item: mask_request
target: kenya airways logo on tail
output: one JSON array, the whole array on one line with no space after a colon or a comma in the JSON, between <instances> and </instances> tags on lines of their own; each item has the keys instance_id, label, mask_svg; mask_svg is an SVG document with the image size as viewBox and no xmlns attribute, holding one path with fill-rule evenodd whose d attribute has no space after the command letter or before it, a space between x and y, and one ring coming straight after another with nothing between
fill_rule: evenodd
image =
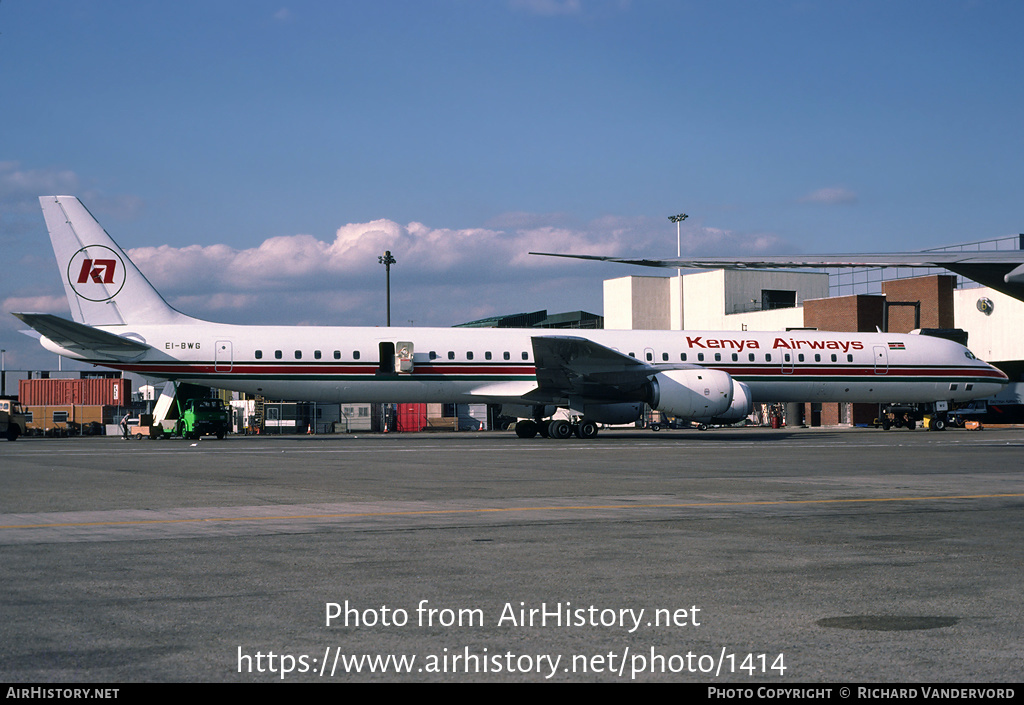
<instances>
[{"instance_id":1,"label":"kenya airways logo on tail","mask_svg":"<svg viewBox=\"0 0 1024 705\"><path fill-rule=\"evenodd\" d=\"M99 302L111 299L119 293L125 282L124 264L118 254L106 246L93 245L84 247L75 253L69 262L67 276L71 287L79 297L90 301Z\"/></svg>"}]
</instances>

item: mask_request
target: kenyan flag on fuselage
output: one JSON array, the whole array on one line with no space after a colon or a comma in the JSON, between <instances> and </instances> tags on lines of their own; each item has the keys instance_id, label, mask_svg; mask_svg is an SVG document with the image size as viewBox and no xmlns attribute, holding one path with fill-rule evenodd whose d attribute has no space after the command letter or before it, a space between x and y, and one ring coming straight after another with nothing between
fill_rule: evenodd
<instances>
[{"instance_id":1,"label":"kenyan flag on fuselage","mask_svg":"<svg viewBox=\"0 0 1024 705\"><path fill-rule=\"evenodd\" d=\"M905 344L902 342L888 342L888 346L890 350L905 350Z\"/></svg>"}]
</instances>

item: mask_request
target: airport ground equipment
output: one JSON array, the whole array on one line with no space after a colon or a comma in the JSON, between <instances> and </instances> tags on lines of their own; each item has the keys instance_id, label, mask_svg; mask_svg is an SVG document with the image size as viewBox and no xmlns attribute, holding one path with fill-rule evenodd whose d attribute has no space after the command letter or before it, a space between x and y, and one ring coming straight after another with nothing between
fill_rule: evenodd
<instances>
[{"instance_id":1,"label":"airport ground equipment","mask_svg":"<svg viewBox=\"0 0 1024 705\"><path fill-rule=\"evenodd\" d=\"M17 402L9 399L0 399L0 434L7 438L8 442L17 440L19 436L24 435L26 430L26 418Z\"/></svg>"},{"instance_id":2,"label":"airport ground equipment","mask_svg":"<svg viewBox=\"0 0 1024 705\"><path fill-rule=\"evenodd\" d=\"M204 435L213 435L222 440L230 428L231 415L230 410L221 399L213 398L189 399L181 408L180 417L174 427L174 434L187 439L196 439Z\"/></svg>"},{"instance_id":3,"label":"airport ground equipment","mask_svg":"<svg viewBox=\"0 0 1024 705\"><path fill-rule=\"evenodd\" d=\"M880 426L885 430L902 427L912 430L919 424L930 430L939 431L945 431L950 420L948 416L949 405L945 402L936 402L931 404L892 404L883 406L875 425Z\"/></svg>"}]
</instances>

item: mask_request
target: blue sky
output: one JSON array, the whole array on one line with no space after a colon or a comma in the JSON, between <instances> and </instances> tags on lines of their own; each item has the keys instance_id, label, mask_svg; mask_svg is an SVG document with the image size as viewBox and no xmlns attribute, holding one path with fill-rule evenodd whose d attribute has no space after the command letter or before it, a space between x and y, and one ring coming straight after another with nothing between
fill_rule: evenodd
<instances>
[{"instance_id":1,"label":"blue sky","mask_svg":"<svg viewBox=\"0 0 1024 705\"><path fill-rule=\"evenodd\" d=\"M988 0L876 1L635 0L179 1L5 0L0 6L0 238L5 264L0 284L0 340L10 368L50 366L53 358L19 333L13 310L67 312L36 198L55 193L78 195L171 302L186 313L221 321L375 325L383 322L383 271L375 255L393 250L393 322L445 326L488 315L540 309L601 311L601 280L648 270L527 257L529 249L649 256L675 255L675 229L666 216L685 211L684 250L704 255L915 250L1021 232L1024 140L1019 38L1024 12L1020 2Z\"/></svg>"}]
</instances>

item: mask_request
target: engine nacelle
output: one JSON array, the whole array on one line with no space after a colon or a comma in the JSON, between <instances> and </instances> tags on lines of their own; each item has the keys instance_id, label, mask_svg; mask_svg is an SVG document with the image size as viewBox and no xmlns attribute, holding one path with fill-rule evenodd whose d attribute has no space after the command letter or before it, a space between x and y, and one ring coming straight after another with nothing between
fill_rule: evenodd
<instances>
[{"instance_id":1,"label":"engine nacelle","mask_svg":"<svg viewBox=\"0 0 1024 705\"><path fill-rule=\"evenodd\" d=\"M701 368L673 370L659 373L651 379L649 401L652 408L686 419L710 419L727 413L732 405L734 392L734 382L730 375L724 371Z\"/></svg>"},{"instance_id":2,"label":"engine nacelle","mask_svg":"<svg viewBox=\"0 0 1024 705\"><path fill-rule=\"evenodd\" d=\"M728 410L723 414L714 417L711 421L717 423L734 423L741 420L750 415L753 411L753 403L750 389L746 384L737 381L733 379L733 397L732 402Z\"/></svg>"}]
</instances>

